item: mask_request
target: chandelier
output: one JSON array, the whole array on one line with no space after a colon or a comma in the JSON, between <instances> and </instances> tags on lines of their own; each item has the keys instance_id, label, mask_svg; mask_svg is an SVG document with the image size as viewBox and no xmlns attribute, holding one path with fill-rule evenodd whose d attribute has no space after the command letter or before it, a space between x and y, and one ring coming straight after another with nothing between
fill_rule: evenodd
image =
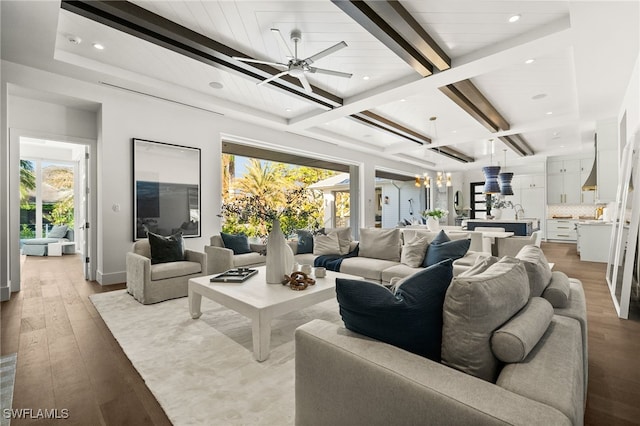
<instances>
[{"instance_id":1,"label":"chandelier","mask_svg":"<svg viewBox=\"0 0 640 426\"><path fill-rule=\"evenodd\" d=\"M452 187L452 178L451 173L441 170L436 173L435 183L436 187L441 188L444 186L448 187ZM418 187L424 186L425 187L431 187L431 178L429 174L425 172L422 177L416 173L415 178L415 186ZM437 117L434 116L429 118L429 119L433 124L432 140L437 140L437 135L436 122ZM438 154L441 154L439 145L438 147Z\"/></svg>"}]
</instances>

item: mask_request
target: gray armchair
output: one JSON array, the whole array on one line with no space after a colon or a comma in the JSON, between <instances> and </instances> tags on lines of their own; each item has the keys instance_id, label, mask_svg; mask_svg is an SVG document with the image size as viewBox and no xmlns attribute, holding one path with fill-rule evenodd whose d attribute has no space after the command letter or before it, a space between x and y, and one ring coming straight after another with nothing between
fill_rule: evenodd
<instances>
[{"instance_id":1,"label":"gray armchair","mask_svg":"<svg viewBox=\"0 0 640 426\"><path fill-rule=\"evenodd\" d=\"M241 267L252 267L266 264L266 256L262 255L266 247L264 244L250 244L251 253L241 254L235 255L231 249L225 247L224 243L221 236L218 234L210 237L210 245L206 245L204 249L207 256L207 273L210 274L222 273L230 269Z\"/></svg>"},{"instance_id":2,"label":"gray armchair","mask_svg":"<svg viewBox=\"0 0 640 426\"><path fill-rule=\"evenodd\" d=\"M193 251L188 249L185 250L185 261L151 264L151 253L148 239L136 241L133 245L132 250L126 256L127 292L133 296L137 301L143 304L150 304L181 297L187 296L188 290L188 279L207 275L207 257L205 253Z\"/></svg>"}]
</instances>

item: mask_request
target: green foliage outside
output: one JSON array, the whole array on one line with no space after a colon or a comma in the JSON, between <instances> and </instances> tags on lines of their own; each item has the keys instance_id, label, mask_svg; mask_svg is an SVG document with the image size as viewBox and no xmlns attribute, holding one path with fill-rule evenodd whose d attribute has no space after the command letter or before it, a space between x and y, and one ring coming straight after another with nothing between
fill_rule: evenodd
<instances>
[{"instance_id":1,"label":"green foliage outside","mask_svg":"<svg viewBox=\"0 0 640 426\"><path fill-rule=\"evenodd\" d=\"M327 170L262 161L252 158L247 168L241 176L225 180L229 183L223 195L223 209L222 216L224 220L222 231L226 233L243 233L251 237L265 238L268 234L274 218L279 218L283 232L287 235L292 234L297 229L317 229L324 220L324 208L322 192L307 188L312 184L331 176L336 172ZM232 156L225 154L223 158L224 170L234 169Z\"/></svg>"},{"instance_id":2,"label":"green foliage outside","mask_svg":"<svg viewBox=\"0 0 640 426\"><path fill-rule=\"evenodd\" d=\"M71 194L62 200L54 204L52 209L51 209L50 213L43 213L43 217L49 222L55 225L66 225L70 227L74 227L74 199L73 194Z\"/></svg>"}]
</instances>

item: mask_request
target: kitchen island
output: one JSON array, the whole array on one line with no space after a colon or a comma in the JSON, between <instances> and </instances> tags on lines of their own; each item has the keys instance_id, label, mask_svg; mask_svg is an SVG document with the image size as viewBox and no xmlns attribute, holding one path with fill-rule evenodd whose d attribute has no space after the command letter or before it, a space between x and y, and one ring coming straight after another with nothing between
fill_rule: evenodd
<instances>
[{"instance_id":1,"label":"kitchen island","mask_svg":"<svg viewBox=\"0 0 640 426\"><path fill-rule=\"evenodd\" d=\"M507 232L514 232L514 235L519 236L530 236L535 231L539 230L539 219L535 218L525 218L520 220L512 219L506 219L502 220L496 219L492 220L488 219L471 219L467 220L467 230L471 231L478 227L492 227L503 228Z\"/></svg>"}]
</instances>

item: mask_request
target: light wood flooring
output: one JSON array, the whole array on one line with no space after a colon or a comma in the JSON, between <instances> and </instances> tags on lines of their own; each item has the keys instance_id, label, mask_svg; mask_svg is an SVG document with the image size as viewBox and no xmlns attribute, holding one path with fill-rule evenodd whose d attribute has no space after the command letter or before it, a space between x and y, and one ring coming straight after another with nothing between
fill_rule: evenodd
<instances>
[{"instance_id":1,"label":"light wood flooring","mask_svg":"<svg viewBox=\"0 0 640 426\"><path fill-rule=\"evenodd\" d=\"M1 303L1 355L18 352L13 408L67 408L71 412L68 420L37 422L41 424L88 425L165 425L170 423L165 414L121 349L88 299L90 294L124 288L123 284L103 287L94 282L83 281L79 256L66 256L55 258L28 257L23 268L22 291L13 295L10 301ZM555 263L555 268L581 280L586 293L589 327L589 390L585 421L586 425L640 425L640 369L637 364L640 352L640 322L620 320L616 316L605 279L606 264L579 261L573 244L543 243L543 249L549 261ZM12 420L12 425L30 424L35 421Z\"/></svg>"}]
</instances>

